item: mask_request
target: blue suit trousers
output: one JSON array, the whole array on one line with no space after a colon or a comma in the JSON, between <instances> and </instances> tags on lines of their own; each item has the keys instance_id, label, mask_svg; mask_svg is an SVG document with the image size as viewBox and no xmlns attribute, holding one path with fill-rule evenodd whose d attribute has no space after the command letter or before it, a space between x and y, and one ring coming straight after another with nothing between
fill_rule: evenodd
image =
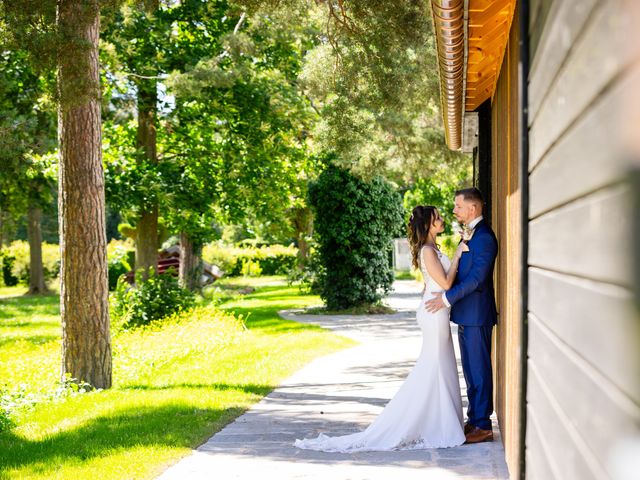
<instances>
[{"instance_id":1,"label":"blue suit trousers","mask_svg":"<svg viewBox=\"0 0 640 480\"><path fill-rule=\"evenodd\" d=\"M492 396L493 386L491 356L491 340L493 325L485 326L468 326L458 325L458 334L463 370L467 388L468 406L467 413L468 421L476 427L487 430L492 429L490 417L493 411L493 400Z\"/></svg>"}]
</instances>

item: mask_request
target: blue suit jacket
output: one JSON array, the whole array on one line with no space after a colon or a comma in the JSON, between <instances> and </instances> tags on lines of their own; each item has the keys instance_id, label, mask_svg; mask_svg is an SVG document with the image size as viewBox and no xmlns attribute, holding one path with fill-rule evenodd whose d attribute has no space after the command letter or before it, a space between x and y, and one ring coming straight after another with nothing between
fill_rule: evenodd
<instances>
[{"instance_id":1,"label":"blue suit jacket","mask_svg":"<svg viewBox=\"0 0 640 480\"><path fill-rule=\"evenodd\" d=\"M472 239L467 243L470 251L462 254L458 268L458 273L451 288L446 293L446 297L451 306L450 319L455 323L465 326L491 326L497 323L497 314L493 283L493 273L495 261L498 251L498 246L495 234L483 219L476 227Z\"/></svg>"}]
</instances>

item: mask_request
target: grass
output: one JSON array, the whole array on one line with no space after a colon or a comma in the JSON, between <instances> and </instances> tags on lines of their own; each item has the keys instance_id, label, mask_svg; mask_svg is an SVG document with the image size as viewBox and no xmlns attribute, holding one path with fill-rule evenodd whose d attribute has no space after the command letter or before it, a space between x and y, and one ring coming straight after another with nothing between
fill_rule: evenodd
<instances>
[{"instance_id":1,"label":"grass","mask_svg":"<svg viewBox=\"0 0 640 480\"><path fill-rule=\"evenodd\" d=\"M395 280L414 280L415 278L410 270L394 270L394 276Z\"/></svg>"},{"instance_id":2,"label":"grass","mask_svg":"<svg viewBox=\"0 0 640 480\"><path fill-rule=\"evenodd\" d=\"M0 286L0 298L6 297L10 297L18 295L22 295L26 293L28 289L28 288L22 286L12 287Z\"/></svg>"},{"instance_id":3,"label":"grass","mask_svg":"<svg viewBox=\"0 0 640 480\"><path fill-rule=\"evenodd\" d=\"M78 393L59 387L60 339L58 296L5 298L22 291L3 289L0 304L0 379L15 401L32 405L17 408L12 415L16 427L0 434L0 478L92 478L113 479L152 478L242 413L274 388L282 380L313 358L348 346L354 343L314 326L283 320L276 314L280 309L301 308L320 304L318 297L301 294L296 287L288 287L282 278L268 277L255 279L227 279L216 287L227 293L217 307L213 306L211 291L189 317L176 317L151 328L116 333L113 338L114 364L114 387L106 391ZM252 293L242 295L245 286L255 288ZM245 326L236 319L242 315Z\"/></svg>"}]
</instances>

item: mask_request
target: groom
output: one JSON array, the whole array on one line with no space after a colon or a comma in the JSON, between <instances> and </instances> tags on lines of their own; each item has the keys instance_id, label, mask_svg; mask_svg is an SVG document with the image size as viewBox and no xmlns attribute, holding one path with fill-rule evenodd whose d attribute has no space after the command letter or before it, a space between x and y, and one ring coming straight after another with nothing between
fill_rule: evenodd
<instances>
[{"instance_id":1,"label":"groom","mask_svg":"<svg viewBox=\"0 0 640 480\"><path fill-rule=\"evenodd\" d=\"M476 443L494 440L490 416L493 411L493 394L491 352L491 342L492 330L497 320L493 283L493 270L498 248L495 235L482 216L483 200L480 191L474 187L456 191L454 214L459 222L465 225L468 234L466 240L469 251L462 254L458 269L458 273L451 288L443 293L434 293L435 297L426 302L427 311L436 312L445 307L451 307L450 319L458 325L458 333L463 371L467 387L468 405L467 415L468 420L464 427L466 443Z\"/></svg>"}]
</instances>

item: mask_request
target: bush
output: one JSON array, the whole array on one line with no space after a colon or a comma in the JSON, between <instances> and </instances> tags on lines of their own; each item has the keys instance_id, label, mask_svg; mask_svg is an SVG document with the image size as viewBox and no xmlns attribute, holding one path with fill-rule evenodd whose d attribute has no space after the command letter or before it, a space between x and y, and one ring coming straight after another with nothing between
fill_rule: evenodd
<instances>
[{"instance_id":1,"label":"bush","mask_svg":"<svg viewBox=\"0 0 640 480\"><path fill-rule=\"evenodd\" d=\"M324 270L320 277L321 296L330 310L340 310L379 302L390 289L395 276L389 259L393 238L403 230L403 209L401 196L380 176L366 182L354 176L347 170L331 165L309 187L309 200L315 216L314 224L319 247L318 251Z\"/></svg>"},{"instance_id":2,"label":"bush","mask_svg":"<svg viewBox=\"0 0 640 480\"><path fill-rule=\"evenodd\" d=\"M6 252L2 252L0 258L2 269L2 276L4 285L10 287L18 285L18 278L13 275L13 266L15 262L15 256L12 255Z\"/></svg>"},{"instance_id":3,"label":"bush","mask_svg":"<svg viewBox=\"0 0 640 480\"><path fill-rule=\"evenodd\" d=\"M28 242L19 240L11 243L5 250L3 254L4 259L3 264L3 278L6 286L13 286L19 283L25 285L29 284L30 255ZM42 242L42 252L44 275L46 281L51 281L58 277L60 266L60 258L59 245Z\"/></svg>"},{"instance_id":4,"label":"bush","mask_svg":"<svg viewBox=\"0 0 640 480\"><path fill-rule=\"evenodd\" d=\"M132 287L122 278L118 280L116 289L112 296L111 313L114 324L124 328L146 325L156 320L160 320L168 316L188 309L194 305L195 297L193 293L179 285L178 280L169 274L153 274L145 282L140 275L136 275L136 286Z\"/></svg>"},{"instance_id":5,"label":"bush","mask_svg":"<svg viewBox=\"0 0 640 480\"><path fill-rule=\"evenodd\" d=\"M309 294L320 295L322 291L321 286L321 279L323 278L325 270L317 250L318 249L311 245L308 258L302 268L295 266L288 272L287 279L289 284L298 284L301 291Z\"/></svg>"},{"instance_id":6,"label":"bush","mask_svg":"<svg viewBox=\"0 0 640 480\"><path fill-rule=\"evenodd\" d=\"M209 244L204 247L202 255L204 260L219 267L229 276L246 275L250 276L269 275L285 275L297 264L297 249L292 246L274 245L257 248L243 247L227 247L217 244Z\"/></svg>"},{"instance_id":7,"label":"bush","mask_svg":"<svg viewBox=\"0 0 640 480\"><path fill-rule=\"evenodd\" d=\"M107 247L108 276L109 290L112 291L116 289L118 280L122 275L124 275L131 270L134 262L135 252L133 248L128 242L124 241L112 240Z\"/></svg>"}]
</instances>

